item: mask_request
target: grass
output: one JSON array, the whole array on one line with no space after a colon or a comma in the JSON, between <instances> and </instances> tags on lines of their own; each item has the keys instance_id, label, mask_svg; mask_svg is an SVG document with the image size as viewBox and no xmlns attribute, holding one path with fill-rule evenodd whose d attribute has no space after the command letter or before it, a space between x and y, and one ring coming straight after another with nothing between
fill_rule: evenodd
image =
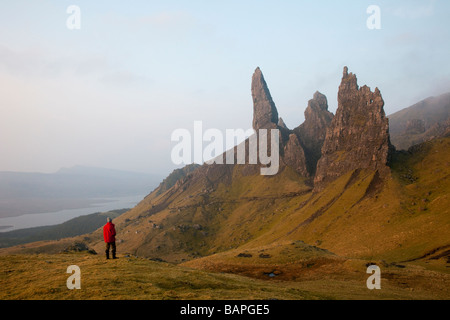
<instances>
[{"instance_id":1,"label":"grass","mask_svg":"<svg viewBox=\"0 0 450 320\"><path fill-rule=\"evenodd\" d=\"M448 288L449 278L413 265L406 265L407 272L395 267L382 267L382 290L368 290L365 282L368 276L365 272L365 265L360 261L349 261L345 263L346 274L320 272L316 277L306 277L300 281L287 281L272 279L261 280L234 274L205 271L172 264L150 261L146 259L120 257L116 260L105 260L102 256L80 253L46 255L42 254L0 256L0 281L1 285L0 300L159 300L263 300L276 299L280 300L357 299L450 299L450 294ZM81 272L81 289L69 290L66 285L67 278L71 275L66 272L68 265L79 265Z\"/></svg>"},{"instance_id":2,"label":"grass","mask_svg":"<svg viewBox=\"0 0 450 320\"><path fill-rule=\"evenodd\" d=\"M144 300L189 299L193 300L262 299L323 299L328 297L323 294L314 294L300 289L295 286L287 286L281 283L270 283L237 275L212 273L165 263L155 262L145 259L120 257L116 260L106 260L101 256L79 253L74 254L38 255L16 255L0 257L0 279L1 284L0 299L49 299L53 300L76 299L110 299L118 300L123 299ZM66 280L71 275L66 272L68 265L79 265L81 272L81 290L69 290L66 285Z\"/></svg>"}]
</instances>

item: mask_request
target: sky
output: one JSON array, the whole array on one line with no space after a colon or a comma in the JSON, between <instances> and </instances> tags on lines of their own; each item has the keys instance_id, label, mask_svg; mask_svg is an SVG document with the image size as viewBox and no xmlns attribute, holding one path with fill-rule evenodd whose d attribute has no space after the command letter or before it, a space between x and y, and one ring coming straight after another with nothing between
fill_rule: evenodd
<instances>
[{"instance_id":1,"label":"sky","mask_svg":"<svg viewBox=\"0 0 450 320\"><path fill-rule=\"evenodd\" d=\"M171 132L182 127L193 132L194 121L202 121L204 129L215 128L221 130L237 128L250 129L252 121L251 77L257 66L261 68L279 114L290 129L304 122L304 110L316 90L327 96L330 111L335 113L337 105L337 93L344 65L357 75L358 84L380 89L388 115L428 97L450 91L450 4L449 0L345 1L254 0L200 1L159 1L1 0L0 8L0 171L54 172L63 167L82 165L150 173L167 174L177 167L171 160ZM374 12L366 12L370 5L378 5L380 29L369 29L367 23ZM79 29L68 28L67 21L73 21L73 11L66 12L72 4L79 8Z\"/></svg>"}]
</instances>

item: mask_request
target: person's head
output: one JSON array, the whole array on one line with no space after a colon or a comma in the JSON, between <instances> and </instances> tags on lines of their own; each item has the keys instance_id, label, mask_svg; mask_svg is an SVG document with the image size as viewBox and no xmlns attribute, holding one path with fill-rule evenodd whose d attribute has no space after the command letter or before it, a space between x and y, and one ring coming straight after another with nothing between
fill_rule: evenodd
<instances>
[{"instance_id":1,"label":"person's head","mask_svg":"<svg viewBox=\"0 0 450 320\"><path fill-rule=\"evenodd\" d=\"M112 220L110 217L109 217L107 217L107 221L108 223L113 221Z\"/></svg>"}]
</instances>

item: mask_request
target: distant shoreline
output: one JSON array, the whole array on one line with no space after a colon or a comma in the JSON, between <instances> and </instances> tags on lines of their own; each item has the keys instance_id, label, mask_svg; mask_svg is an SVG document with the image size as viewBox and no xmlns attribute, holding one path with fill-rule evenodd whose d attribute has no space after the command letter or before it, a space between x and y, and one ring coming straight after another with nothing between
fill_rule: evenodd
<instances>
[{"instance_id":1,"label":"distant shoreline","mask_svg":"<svg viewBox=\"0 0 450 320\"><path fill-rule=\"evenodd\" d=\"M26 214L37 214L55 212L70 209L78 209L91 207L95 207L95 204L100 203L104 203L114 201L114 200L108 197L102 198L34 198L12 199L0 199L0 218L17 217Z\"/></svg>"},{"instance_id":2,"label":"distant shoreline","mask_svg":"<svg viewBox=\"0 0 450 320\"><path fill-rule=\"evenodd\" d=\"M0 233L21 229L44 226L50 226L62 223L73 218L97 212L106 212L111 210L115 210L123 208L132 208L140 202L146 195L131 195L131 196L97 198L90 198L87 206L79 208L63 208L62 210L54 211L49 211L41 213L36 212L9 217L0 218Z\"/></svg>"}]
</instances>

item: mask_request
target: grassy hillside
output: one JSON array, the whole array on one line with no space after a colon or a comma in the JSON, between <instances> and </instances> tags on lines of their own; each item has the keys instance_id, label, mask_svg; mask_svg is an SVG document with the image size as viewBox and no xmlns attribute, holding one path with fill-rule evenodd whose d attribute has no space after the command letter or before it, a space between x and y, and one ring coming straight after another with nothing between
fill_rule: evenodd
<instances>
[{"instance_id":1,"label":"grassy hillside","mask_svg":"<svg viewBox=\"0 0 450 320\"><path fill-rule=\"evenodd\" d=\"M341 177L328 186L323 192L313 193L306 180L287 167L283 167L280 173L271 177L253 174L247 166L226 166L226 170L203 166L192 175L161 194L152 193L133 209L115 220L122 249L140 256L156 258L177 263L237 248L253 248L283 241L301 241L330 251L340 256L367 259L378 258L395 262L415 259L435 250L444 250L450 243L448 236L450 221L448 209L449 173L448 160L450 156L450 138L441 138L425 144L410 153L398 153L392 163L392 176L383 182L375 172L357 170ZM89 244L97 250L102 247L101 235L98 231L92 235Z\"/></svg>"},{"instance_id":2,"label":"grassy hillside","mask_svg":"<svg viewBox=\"0 0 450 320\"><path fill-rule=\"evenodd\" d=\"M441 138L424 144L409 152L398 153L393 159L391 179L382 182L376 173L363 171L350 172L329 185L323 192L313 193L305 180L288 167L283 167L279 174L271 177L255 174L246 166L219 166L203 167L161 194L156 190L130 211L115 219L119 249L139 256L155 258L177 263L237 248L255 248L276 243L301 240L310 245L317 246L342 257L369 259L382 259L394 262L416 259L433 252L445 252L450 244L448 233L450 226L448 207L449 176L450 138ZM102 232L98 230L89 235L88 245L98 251L103 251Z\"/></svg>"},{"instance_id":3,"label":"grassy hillside","mask_svg":"<svg viewBox=\"0 0 450 320\"><path fill-rule=\"evenodd\" d=\"M197 269L203 275L217 272L243 276L260 281L269 281L269 292L280 289L270 287L273 283L308 293L304 296L342 298L374 297L378 298L449 299L450 277L450 217L449 213L450 137L425 142L407 152L398 152L392 160L390 177L383 181L375 171L355 170L340 177L320 192L314 193L307 181L288 167L282 167L276 176L260 176L257 167L230 165L202 166L164 191L155 190L134 208L115 219L119 255L127 254L140 257L138 269L130 269L130 278L140 268L161 267L161 277L165 266L177 271ZM103 252L101 229L90 234L75 238L29 244L0 250L3 255L30 253L56 253L75 241L83 241L98 252ZM376 297L365 288L366 266L374 262L382 268L385 289ZM151 264L143 257L177 264ZM2 258L2 265L16 258ZM242 297L251 298L258 297L247 292ZM226 297L221 295L210 293L210 297ZM181 299L189 296L177 295Z\"/></svg>"},{"instance_id":4,"label":"grassy hillside","mask_svg":"<svg viewBox=\"0 0 450 320\"><path fill-rule=\"evenodd\" d=\"M132 252L136 255L162 259L171 262L179 262L235 248L264 233L279 221L278 208L291 199L298 199L311 192L311 188L305 184L304 179L286 166L278 175L269 178L261 175L246 174L244 166L227 166L227 170L214 180L214 174L206 174L200 170L191 178L158 195L157 190L146 198L134 208L115 221L123 250ZM99 240L88 243L96 250L103 246L99 231L89 238ZM205 167L206 170L215 169Z\"/></svg>"},{"instance_id":5,"label":"grassy hillside","mask_svg":"<svg viewBox=\"0 0 450 320\"><path fill-rule=\"evenodd\" d=\"M392 163L392 178L385 182L380 181L376 173L359 171L351 172L332 183L323 192L315 194L307 193L301 196L291 198L277 206L278 218L268 230L239 247L240 250L260 250L268 245L279 245L300 240L329 251L340 257L369 260L378 259L393 263L408 261L416 261L426 258L428 264L436 262L442 272L447 272L450 265L450 217L448 208L450 184L450 170L448 162L450 158L450 138L445 138L422 144L409 153L398 153ZM281 249L279 254L273 254L276 261L287 260ZM291 261L297 261L295 256Z\"/></svg>"}]
</instances>

